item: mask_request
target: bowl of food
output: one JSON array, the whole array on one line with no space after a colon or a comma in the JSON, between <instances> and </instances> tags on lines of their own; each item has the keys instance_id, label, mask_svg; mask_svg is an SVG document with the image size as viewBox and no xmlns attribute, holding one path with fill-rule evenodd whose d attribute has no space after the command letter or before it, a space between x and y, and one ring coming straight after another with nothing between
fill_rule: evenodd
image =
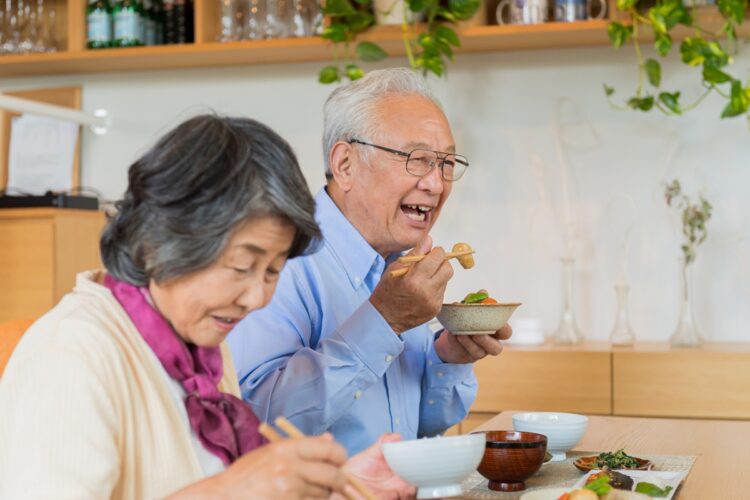
<instances>
[{"instance_id":1,"label":"bowl of food","mask_svg":"<svg viewBox=\"0 0 750 500\"><path fill-rule=\"evenodd\" d=\"M537 433L499 430L485 432L486 440L484 454L477 470L483 476L489 480L488 485L489 489L496 491L511 492L520 491L525 489L524 481L538 471L542 465L545 455L547 443L547 437Z\"/></svg>"},{"instance_id":2,"label":"bowl of food","mask_svg":"<svg viewBox=\"0 0 750 500\"><path fill-rule=\"evenodd\" d=\"M457 496L462 494L461 482L474 471L481 460L485 449L485 434L478 433L468 435L428 438L388 443L383 443L383 453L389 466L397 475L417 488L417 498L421 499Z\"/></svg>"},{"instance_id":3,"label":"bowl of food","mask_svg":"<svg viewBox=\"0 0 750 500\"><path fill-rule=\"evenodd\" d=\"M565 460L567 452L576 446L582 439L587 429L588 420L586 416L571 413L549 412L529 412L514 414L512 418L514 429L518 431L535 432L547 436L548 440L547 449L552 455L552 461L560 461Z\"/></svg>"},{"instance_id":4,"label":"bowl of food","mask_svg":"<svg viewBox=\"0 0 750 500\"><path fill-rule=\"evenodd\" d=\"M504 326L516 309L522 303L501 303L491 297L486 290L481 290L469 294L460 302L449 304L444 304L437 316L438 320L446 330L455 335L469 335L492 334Z\"/></svg>"}]
</instances>

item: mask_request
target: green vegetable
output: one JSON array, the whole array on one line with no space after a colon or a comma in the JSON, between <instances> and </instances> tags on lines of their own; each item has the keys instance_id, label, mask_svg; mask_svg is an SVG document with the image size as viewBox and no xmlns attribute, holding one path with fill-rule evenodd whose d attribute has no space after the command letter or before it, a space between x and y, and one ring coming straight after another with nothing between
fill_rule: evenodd
<instances>
[{"instance_id":1,"label":"green vegetable","mask_svg":"<svg viewBox=\"0 0 750 500\"><path fill-rule=\"evenodd\" d=\"M611 469L631 469L639 467L638 461L633 457L626 454L622 448L613 453L606 452L599 454L597 458L593 461L592 465L597 468L601 468L605 465Z\"/></svg>"},{"instance_id":2,"label":"green vegetable","mask_svg":"<svg viewBox=\"0 0 750 500\"><path fill-rule=\"evenodd\" d=\"M475 293L469 293L462 301L462 303L467 304L471 304L480 302L485 299L489 297L488 293L484 292L477 292Z\"/></svg>"},{"instance_id":3,"label":"green vegetable","mask_svg":"<svg viewBox=\"0 0 750 500\"><path fill-rule=\"evenodd\" d=\"M671 490L673 489L672 486L667 486L663 489L651 483L647 482L641 482L636 485L635 492L642 493L647 495L651 497L667 497Z\"/></svg>"},{"instance_id":4,"label":"green vegetable","mask_svg":"<svg viewBox=\"0 0 750 500\"><path fill-rule=\"evenodd\" d=\"M602 475L595 480L585 486L585 488L594 492L599 496L605 495L607 493L611 490L611 486L609 484L610 478L606 475Z\"/></svg>"}]
</instances>

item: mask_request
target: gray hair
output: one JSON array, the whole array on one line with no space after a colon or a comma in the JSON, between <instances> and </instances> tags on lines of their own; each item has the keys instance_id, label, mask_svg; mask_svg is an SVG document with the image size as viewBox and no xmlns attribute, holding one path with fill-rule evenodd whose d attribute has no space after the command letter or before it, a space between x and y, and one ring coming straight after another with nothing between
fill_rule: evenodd
<instances>
[{"instance_id":1,"label":"gray hair","mask_svg":"<svg viewBox=\"0 0 750 500\"><path fill-rule=\"evenodd\" d=\"M294 226L295 234L289 258L300 255L320 239L320 230L314 218L314 201L291 147L271 129L251 119L201 115L188 120L166 134L129 168L127 189L123 199L117 203L118 211L105 228L100 241L102 260L109 273L117 279L143 287L152 279L159 283L201 270L216 262L223 251L234 229L240 224L256 217L278 217Z\"/></svg>"},{"instance_id":2,"label":"gray hair","mask_svg":"<svg viewBox=\"0 0 750 500\"><path fill-rule=\"evenodd\" d=\"M379 101L386 97L397 95L416 95L426 98L440 108L442 107L422 76L415 73L408 68L392 68L368 72L363 78L340 86L331 93L324 106L324 131L322 141L326 179L332 176L328 157L331 150L338 141L348 141L355 138L362 140L372 140L378 129L377 110ZM368 149L361 153L367 155L372 154Z\"/></svg>"}]
</instances>

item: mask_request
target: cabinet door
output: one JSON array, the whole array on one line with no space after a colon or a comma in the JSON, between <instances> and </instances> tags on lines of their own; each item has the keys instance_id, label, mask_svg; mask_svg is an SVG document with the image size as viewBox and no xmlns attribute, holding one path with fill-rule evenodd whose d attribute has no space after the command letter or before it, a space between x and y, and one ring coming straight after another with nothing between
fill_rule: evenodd
<instances>
[{"instance_id":1,"label":"cabinet door","mask_svg":"<svg viewBox=\"0 0 750 500\"><path fill-rule=\"evenodd\" d=\"M19 218L0 221L0 321L26 318L35 319L53 306L54 302L54 234L52 218L28 219Z\"/></svg>"},{"instance_id":2,"label":"cabinet door","mask_svg":"<svg viewBox=\"0 0 750 500\"><path fill-rule=\"evenodd\" d=\"M475 371L479 384L479 391L471 412L496 413L507 410L552 411L563 411L592 414L611 414L611 354L607 351L563 350L525 350L507 349L499 357L487 357L475 364Z\"/></svg>"}]
</instances>

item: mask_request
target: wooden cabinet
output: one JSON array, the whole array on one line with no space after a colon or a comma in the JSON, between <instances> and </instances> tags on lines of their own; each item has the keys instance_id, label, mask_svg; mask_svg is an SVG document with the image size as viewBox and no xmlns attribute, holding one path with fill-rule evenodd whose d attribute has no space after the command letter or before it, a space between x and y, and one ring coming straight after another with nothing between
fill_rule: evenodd
<instances>
[{"instance_id":1,"label":"wooden cabinet","mask_svg":"<svg viewBox=\"0 0 750 500\"><path fill-rule=\"evenodd\" d=\"M613 413L618 415L675 417L750 419L750 344L708 344L699 349L671 349L661 344L641 344L632 350L617 350L613 352Z\"/></svg>"},{"instance_id":2,"label":"wooden cabinet","mask_svg":"<svg viewBox=\"0 0 750 500\"><path fill-rule=\"evenodd\" d=\"M83 270L101 267L99 252L99 236L105 221L104 212L63 209L34 208L30 209L0 209L0 321L21 318L36 318L48 310L66 293L73 288L76 273Z\"/></svg>"},{"instance_id":3,"label":"wooden cabinet","mask_svg":"<svg viewBox=\"0 0 750 500\"><path fill-rule=\"evenodd\" d=\"M750 344L709 344L693 349L674 349L663 343L640 343L632 348L611 348L607 343L587 343L580 346L567 347L546 345L524 347L508 345L499 357L483 359L474 366L479 383L479 392L467 418L459 425L458 433L466 433L498 413L505 410L558 411L592 414L630 416L750 419Z\"/></svg>"}]
</instances>

